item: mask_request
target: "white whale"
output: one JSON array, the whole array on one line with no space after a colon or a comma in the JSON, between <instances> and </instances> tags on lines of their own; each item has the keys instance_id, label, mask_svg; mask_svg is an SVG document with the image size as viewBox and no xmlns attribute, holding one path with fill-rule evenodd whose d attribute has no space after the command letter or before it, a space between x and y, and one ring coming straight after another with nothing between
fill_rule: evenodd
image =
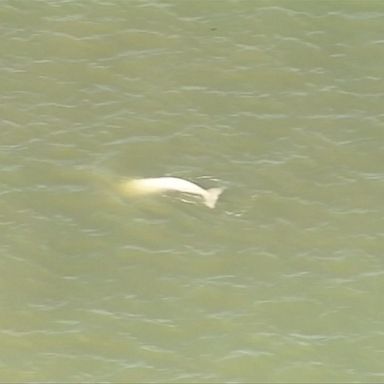
<instances>
[{"instance_id":1,"label":"white whale","mask_svg":"<svg viewBox=\"0 0 384 384\"><path fill-rule=\"evenodd\" d=\"M215 188L205 189L194 183L184 179L175 177L161 177L157 178L151 178L137 179L129 181L124 184L124 190L127 192L143 194L148 193L175 191L197 195L201 196L205 205L210 208L214 208L218 199L219 195L223 192L223 188Z\"/></svg>"}]
</instances>

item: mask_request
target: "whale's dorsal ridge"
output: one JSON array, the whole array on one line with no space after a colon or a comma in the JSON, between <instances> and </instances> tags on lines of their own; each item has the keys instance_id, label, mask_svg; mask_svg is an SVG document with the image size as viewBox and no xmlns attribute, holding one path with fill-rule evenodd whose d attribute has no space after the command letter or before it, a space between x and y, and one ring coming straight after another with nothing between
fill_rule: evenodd
<instances>
[{"instance_id":1,"label":"whale's dorsal ridge","mask_svg":"<svg viewBox=\"0 0 384 384\"><path fill-rule=\"evenodd\" d=\"M190 181L181 178L166 176L165 177L137 179L131 180L124 184L124 191L130 193L142 194L166 191L175 191L197 195L201 196L206 206L210 208L214 208L219 196L223 192L224 188L215 188L205 189L198 185Z\"/></svg>"}]
</instances>

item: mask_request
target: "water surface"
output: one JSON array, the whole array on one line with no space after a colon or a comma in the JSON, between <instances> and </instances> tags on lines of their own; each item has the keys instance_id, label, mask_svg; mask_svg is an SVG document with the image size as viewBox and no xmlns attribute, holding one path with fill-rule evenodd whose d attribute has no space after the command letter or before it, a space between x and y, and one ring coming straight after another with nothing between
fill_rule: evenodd
<instances>
[{"instance_id":1,"label":"water surface","mask_svg":"<svg viewBox=\"0 0 384 384\"><path fill-rule=\"evenodd\" d=\"M1 261L0 382L27 382L201 383L212 382L378 382L383 380L384 327L382 322L383 264L383 46L384 4L380 1L351 2L263 1L104 1L84 2L47 0L38 2L3 1L1 18L1 42L0 239ZM134 177L153 177L167 175L186 178L207 187L226 187L214 211L208 209L194 198L174 195L130 199L119 192L119 182Z\"/></svg>"}]
</instances>

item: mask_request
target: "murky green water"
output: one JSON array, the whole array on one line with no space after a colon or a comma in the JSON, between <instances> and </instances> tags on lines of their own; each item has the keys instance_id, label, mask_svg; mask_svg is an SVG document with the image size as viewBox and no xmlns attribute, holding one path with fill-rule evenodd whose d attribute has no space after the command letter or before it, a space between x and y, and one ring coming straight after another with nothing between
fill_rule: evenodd
<instances>
[{"instance_id":1,"label":"murky green water","mask_svg":"<svg viewBox=\"0 0 384 384\"><path fill-rule=\"evenodd\" d=\"M1 85L0 188L0 288L0 382L218 383L223 382L380 382L384 380L384 332L382 296L384 291L383 224L383 149L384 3L380 1L42 1L3 1L1 5L0 78ZM207 187L222 186L227 188L213 211L190 197L176 195L129 198L119 193L118 184L127 177L181 176Z\"/></svg>"}]
</instances>

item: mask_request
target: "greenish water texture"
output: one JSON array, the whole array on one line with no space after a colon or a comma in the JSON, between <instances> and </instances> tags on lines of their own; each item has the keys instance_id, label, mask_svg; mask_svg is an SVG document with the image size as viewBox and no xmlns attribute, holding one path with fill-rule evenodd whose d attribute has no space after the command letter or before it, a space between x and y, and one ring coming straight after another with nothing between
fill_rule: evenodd
<instances>
[{"instance_id":1,"label":"greenish water texture","mask_svg":"<svg viewBox=\"0 0 384 384\"><path fill-rule=\"evenodd\" d=\"M53 1L1 1L0 80L0 205L0 382L220 383L224 382L255 383L384 382L384 343L383 296L384 289L383 192L384 1ZM215 209L209 209L191 195L171 194L128 198L118 187L123 180L135 177L154 177L168 175L186 178L206 187L226 187Z\"/></svg>"}]
</instances>

